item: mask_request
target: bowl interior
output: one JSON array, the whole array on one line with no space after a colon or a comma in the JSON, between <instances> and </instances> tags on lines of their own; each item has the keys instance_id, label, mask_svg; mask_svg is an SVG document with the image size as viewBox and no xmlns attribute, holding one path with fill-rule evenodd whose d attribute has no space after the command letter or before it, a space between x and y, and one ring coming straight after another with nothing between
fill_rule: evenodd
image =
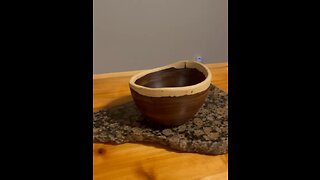
<instances>
[{"instance_id":1,"label":"bowl interior","mask_svg":"<svg viewBox=\"0 0 320 180\"><path fill-rule=\"evenodd\" d=\"M155 88L174 87L178 87L189 86L194 85L200 83L206 79L206 76L201 72L195 68L185 68L179 69L172 67L170 68L151 73L144 76L136 80L135 83L141 86L144 86L150 88Z\"/></svg>"}]
</instances>

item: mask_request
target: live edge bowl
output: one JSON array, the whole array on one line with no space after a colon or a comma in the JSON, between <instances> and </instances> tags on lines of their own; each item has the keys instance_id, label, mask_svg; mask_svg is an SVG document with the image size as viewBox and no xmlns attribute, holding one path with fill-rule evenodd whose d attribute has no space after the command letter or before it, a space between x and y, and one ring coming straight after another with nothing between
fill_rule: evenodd
<instances>
[{"instance_id":1,"label":"live edge bowl","mask_svg":"<svg viewBox=\"0 0 320 180\"><path fill-rule=\"evenodd\" d=\"M137 107L144 117L158 125L168 127L178 126L186 122L194 116L203 104L206 98L211 81L212 76L210 70L202 63L194 61L180 61L178 62L164 66L144 71L135 75L130 79L129 84L132 97Z\"/></svg>"}]
</instances>

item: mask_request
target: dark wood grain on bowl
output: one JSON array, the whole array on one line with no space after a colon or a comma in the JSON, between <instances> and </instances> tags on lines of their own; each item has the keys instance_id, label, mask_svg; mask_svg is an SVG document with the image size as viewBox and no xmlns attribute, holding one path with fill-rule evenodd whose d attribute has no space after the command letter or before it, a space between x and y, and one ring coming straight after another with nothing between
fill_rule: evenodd
<instances>
[{"instance_id":1,"label":"dark wood grain on bowl","mask_svg":"<svg viewBox=\"0 0 320 180\"><path fill-rule=\"evenodd\" d=\"M132 96L137 107L147 119L157 124L162 126L171 127L180 125L184 123L193 117L203 104L206 97L208 93L208 89L199 93L195 94L176 97L150 97L142 95L130 88Z\"/></svg>"},{"instance_id":2,"label":"dark wood grain on bowl","mask_svg":"<svg viewBox=\"0 0 320 180\"><path fill-rule=\"evenodd\" d=\"M136 80L135 83L139 85L151 88L173 87L180 87L194 85L200 83L206 79L204 78L206 78L204 74L198 70L194 68L185 68L179 69L173 68L169 68L167 69L151 73L144 76Z\"/></svg>"}]
</instances>

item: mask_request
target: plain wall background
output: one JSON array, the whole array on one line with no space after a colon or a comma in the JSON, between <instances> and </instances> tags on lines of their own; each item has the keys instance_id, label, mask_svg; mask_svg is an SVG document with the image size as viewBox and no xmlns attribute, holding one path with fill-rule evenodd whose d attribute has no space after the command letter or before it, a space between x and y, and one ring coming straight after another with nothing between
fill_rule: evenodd
<instances>
[{"instance_id":1,"label":"plain wall background","mask_svg":"<svg viewBox=\"0 0 320 180\"><path fill-rule=\"evenodd\" d=\"M179 60L192 59L199 55L203 57L205 63L227 62L228 58L228 0L94 0L94 74L102 73L144 69L152 68L169 64Z\"/></svg>"}]
</instances>

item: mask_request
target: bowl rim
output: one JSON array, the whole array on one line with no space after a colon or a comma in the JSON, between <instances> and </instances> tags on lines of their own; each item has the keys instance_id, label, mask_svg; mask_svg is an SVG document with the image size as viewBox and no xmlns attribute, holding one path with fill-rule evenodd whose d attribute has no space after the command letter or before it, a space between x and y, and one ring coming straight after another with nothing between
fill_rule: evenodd
<instances>
[{"instance_id":1,"label":"bowl rim","mask_svg":"<svg viewBox=\"0 0 320 180\"><path fill-rule=\"evenodd\" d=\"M129 83L130 88L137 92L138 94L151 97L176 97L188 95L191 95L199 93L208 89L211 83L212 76L211 72L205 65L201 63L196 61L187 60L184 60L160 67L147 70L145 70L131 77ZM166 69L171 68L173 67L178 69L185 68L194 68L198 70L203 73L206 77L206 79L199 83L193 85L180 87L169 87L155 88L151 88L139 85L135 83L136 80L148 74Z\"/></svg>"}]
</instances>

